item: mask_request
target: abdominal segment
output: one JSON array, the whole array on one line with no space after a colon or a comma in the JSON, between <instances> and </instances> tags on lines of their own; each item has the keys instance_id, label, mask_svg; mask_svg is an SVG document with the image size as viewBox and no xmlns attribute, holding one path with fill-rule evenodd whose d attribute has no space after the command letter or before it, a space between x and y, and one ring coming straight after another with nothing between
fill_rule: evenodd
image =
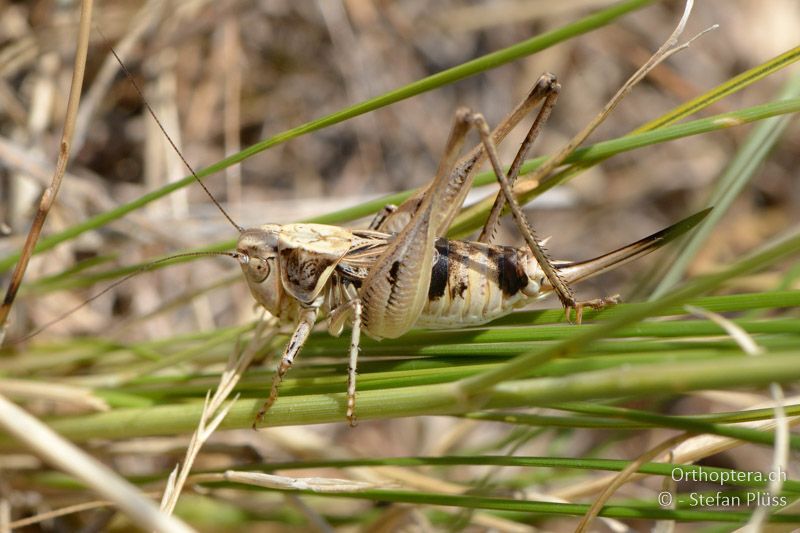
<instances>
[{"instance_id":1,"label":"abdominal segment","mask_svg":"<svg viewBox=\"0 0 800 533\"><path fill-rule=\"evenodd\" d=\"M437 328L460 327L485 323L508 313L539 295L544 275L533 257L524 250L515 247L489 245L475 242L438 239L435 244L437 253L434 258L427 302L415 325L419 327Z\"/></svg>"}]
</instances>

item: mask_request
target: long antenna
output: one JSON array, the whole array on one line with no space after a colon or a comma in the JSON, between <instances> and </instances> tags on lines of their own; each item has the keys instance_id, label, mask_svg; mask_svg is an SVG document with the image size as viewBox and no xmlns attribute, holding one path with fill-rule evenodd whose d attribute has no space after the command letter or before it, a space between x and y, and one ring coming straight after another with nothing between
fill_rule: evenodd
<instances>
[{"instance_id":1,"label":"long antenna","mask_svg":"<svg viewBox=\"0 0 800 533\"><path fill-rule=\"evenodd\" d=\"M60 322L73 313L99 298L118 286L126 282L132 278L152 269L157 266L169 261L180 258L210 256L225 256L235 258L241 263L246 263L249 258L245 255L235 252L189 252L174 255L157 260L142 266L135 271L115 281L98 293L93 295L86 300L55 318L44 324L32 332L22 337L13 340L7 343L9 345L14 345L25 341L37 335L55 324Z\"/></svg>"},{"instance_id":2,"label":"long antenna","mask_svg":"<svg viewBox=\"0 0 800 533\"><path fill-rule=\"evenodd\" d=\"M232 218L211 193L185 158L178 149L151 107L135 80L135 78L122 61L112 46L110 50L119 64L121 68L135 89L149 113L156 123L177 155L179 156L183 163L211 200L225 217L241 234L245 229L235 223Z\"/></svg>"}]
</instances>

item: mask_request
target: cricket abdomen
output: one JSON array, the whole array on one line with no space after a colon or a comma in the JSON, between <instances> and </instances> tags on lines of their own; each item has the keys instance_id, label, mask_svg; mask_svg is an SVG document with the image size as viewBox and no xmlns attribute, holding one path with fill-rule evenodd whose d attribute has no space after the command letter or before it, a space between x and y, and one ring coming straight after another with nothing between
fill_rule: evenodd
<instances>
[{"instance_id":1,"label":"cricket abdomen","mask_svg":"<svg viewBox=\"0 0 800 533\"><path fill-rule=\"evenodd\" d=\"M427 302L415 325L419 327L436 328L460 327L482 324L509 313L515 308L540 295L544 274L535 259L524 250L515 247L488 245L483 243L438 239L436 243L436 254L432 268Z\"/></svg>"}]
</instances>

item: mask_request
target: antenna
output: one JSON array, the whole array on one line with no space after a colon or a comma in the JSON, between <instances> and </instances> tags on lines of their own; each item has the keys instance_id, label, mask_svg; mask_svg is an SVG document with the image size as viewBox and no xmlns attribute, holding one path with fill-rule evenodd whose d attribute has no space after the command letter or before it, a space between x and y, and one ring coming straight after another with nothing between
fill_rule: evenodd
<instances>
[{"instance_id":1,"label":"antenna","mask_svg":"<svg viewBox=\"0 0 800 533\"><path fill-rule=\"evenodd\" d=\"M241 233L245 230L235 222L232 218L211 193L185 158L176 146L140 89L133 76L116 52L113 47L109 47L112 53L130 82L133 86L144 104L147 110L162 132L177 155L179 156L183 163L211 200L230 223L233 226Z\"/></svg>"},{"instance_id":2,"label":"antenna","mask_svg":"<svg viewBox=\"0 0 800 533\"><path fill-rule=\"evenodd\" d=\"M132 278L150 270L160 264L179 258L210 256L224 256L231 257L238 260L242 264L247 264L249 257L238 252L187 252L166 257L149 263L142 266L135 271L115 281L98 293L93 295L86 300L55 318L44 324L32 332L22 337L12 340L6 344L13 345L21 343L37 335L55 324L60 322L75 312L89 304L118 286L126 282Z\"/></svg>"},{"instance_id":3,"label":"antenna","mask_svg":"<svg viewBox=\"0 0 800 533\"><path fill-rule=\"evenodd\" d=\"M135 271L117 280L98 293L52 320L44 324L32 332L20 338L10 341L7 345L13 345L21 343L37 335L110 291L134 277L159 265L172 260L180 258L210 256L225 256L235 258L242 264L246 264L250 257L237 252L189 252L169 256L144 265ZM125 65L115 50L110 46L110 50L131 84L135 89L147 110L175 152L179 156L183 163L211 200L230 223L241 233L245 230L237 224L211 193L174 143L143 94L134 77ZM102 34L100 30L96 28L98 32Z\"/></svg>"}]
</instances>

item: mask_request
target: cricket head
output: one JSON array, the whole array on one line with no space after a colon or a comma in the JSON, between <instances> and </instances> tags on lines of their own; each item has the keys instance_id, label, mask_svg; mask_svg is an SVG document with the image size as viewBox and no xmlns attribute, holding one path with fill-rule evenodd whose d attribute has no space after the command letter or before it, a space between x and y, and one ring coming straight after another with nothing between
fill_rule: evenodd
<instances>
[{"instance_id":1,"label":"cricket head","mask_svg":"<svg viewBox=\"0 0 800 533\"><path fill-rule=\"evenodd\" d=\"M254 298L271 313L279 317L282 305L283 297L277 263L278 238L281 226L274 224L267 224L259 227L247 229L241 232L236 249L241 267L249 288Z\"/></svg>"},{"instance_id":2,"label":"cricket head","mask_svg":"<svg viewBox=\"0 0 800 533\"><path fill-rule=\"evenodd\" d=\"M256 300L275 316L282 316L293 302L298 302L302 305L311 305L323 295L323 290L338 264L350 248L353 236L348 230L337 227L315 224L294 224L284 225L269 224L242 231L237 246L237 252L240 264L251 292Z\"/></svg>"}]
</instances>

